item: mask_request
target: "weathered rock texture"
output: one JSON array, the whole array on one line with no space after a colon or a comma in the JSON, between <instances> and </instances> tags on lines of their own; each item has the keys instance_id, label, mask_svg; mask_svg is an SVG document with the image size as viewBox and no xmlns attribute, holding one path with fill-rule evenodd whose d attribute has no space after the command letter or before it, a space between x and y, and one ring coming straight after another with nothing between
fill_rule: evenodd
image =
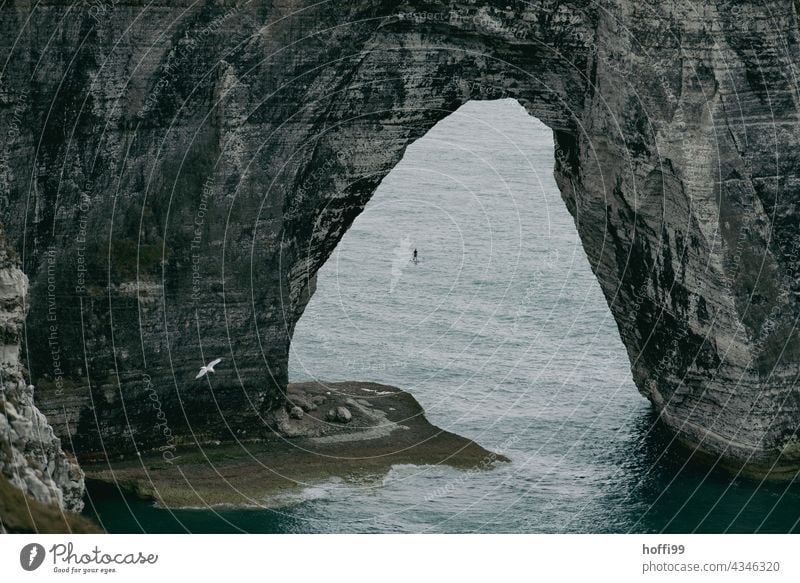
<instances>
[{"instance_id":1,"label":"weathered rock texture","mask_svg":"<svg viewBox=\"0 0 800 583\"><path fill-rule=\"evenodd\" d=\"M17 0L0 11L3 75L0 92L1 172L4 216L32 285L27 357L41 407L82 457L171 447L175 442L258 435L284 397L290 336L313 290L314 275L408 145L469 99L514 98L555 131L555 175L628 350L635 381L680 438L729 463L789 471L800 464L800 392L795 388L800 348L794 328L798 313L800 228L795 211L798 195L798 6L790 0L641 2L632 0L395 2L182 2ZM214 377L194 382L194 372L215 355L227 358Z\"/></svg>"},{"instance_id":2,"label":"weathered rock texture","mask_svg":"<svg viewBox=\"0 0 800 583\"><path fill-rule=\"evenodd\" d=\"M19 489L32 500L63 510L79 511L83 508L84 477L74 458L68 458L62 449L61 442L44 416L34 404L34 387L28 385L24 377L24 369L19 361L26 308L25 300L29 281L19 268L16 260L8 254L4 233L0 227L0 477L4 477L3 484L9 483ZM0 526L9 518L0 513ZM18 509L19 514L24 514L23 509Z\"/></svg>"}]
</instances>

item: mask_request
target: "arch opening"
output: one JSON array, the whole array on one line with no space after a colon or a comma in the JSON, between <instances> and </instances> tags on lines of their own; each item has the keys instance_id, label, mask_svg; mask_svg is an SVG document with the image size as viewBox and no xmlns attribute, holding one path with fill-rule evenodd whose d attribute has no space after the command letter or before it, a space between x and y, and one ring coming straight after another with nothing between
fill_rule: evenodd
<instances>
[{"instance_id":1,"label":"arch opening","mask_svg":"<svg viewBox=\"0 0 800 583\"><path fill-rule=\"evenodd\" d=\"M295 329L289 358L289 382L366 380L398 386L418 397L432 421L491 447L512 443L535 426L539 436L513 450L532 452L564 431L575 418L608 428L619 426L630 412L646 410L646 403L635 391L627 355L599 285L590 268L573 220L565 207L552 174L554 147L552 131L533 117L514 99L467 102L410 146L401 162L390 172L317 275L317 289ZM419 263L411 261L414 248L419 251Z\"/></svg>"}]
</instances>

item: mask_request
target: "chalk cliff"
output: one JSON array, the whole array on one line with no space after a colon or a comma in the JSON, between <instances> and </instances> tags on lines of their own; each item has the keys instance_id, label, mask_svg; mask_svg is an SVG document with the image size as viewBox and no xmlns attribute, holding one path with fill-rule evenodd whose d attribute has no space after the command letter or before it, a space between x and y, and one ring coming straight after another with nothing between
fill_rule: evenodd
<instances>
[{"instance_id":1,"label":"chalk cliff","mask_svg":"<svg viewBox=\"0 0 800 583\"><path fill-rule=\"evenodd\" d=\"M8 251L4 234L0 227L0 469L1 487L6 488L6 484L16 487L31 499L56 509L78 511L83 508L84 476L73 457L68 458L48 421L34 403L34 388L25 381L24 369L19 360L26 308L27 278L19 268L14 255ZM3 508L4 512L0 513L0 531L10 519L5 512L25 514L24 508Z\"/></svg>"},{"instance_id":2,"label":"chalk cliff","mask_svg":"<svg viewBox=\"0 0 800 583\"><path fill-rule=\"evenodd\" d=\"M681 439L734 466L791 472L800 465L800 415L798 317L800 225L797 219L800 142L796 77L798 63L798 5L790 0L637 2L632 0L510 1L200 2L105 0L78 2L16 0L0 9L2 76L0 87L0 184L3 218L31 283L27 357L39 407L81 458L113 456L190 441L258 437L283 399L291 334L313 290L314 275L408 145L467 100L513 98L555 131L555 176L629 353L635 383ZM217 356L227 359L214 377L194 382L198 366Z\"/></svg>"}]
</instances>

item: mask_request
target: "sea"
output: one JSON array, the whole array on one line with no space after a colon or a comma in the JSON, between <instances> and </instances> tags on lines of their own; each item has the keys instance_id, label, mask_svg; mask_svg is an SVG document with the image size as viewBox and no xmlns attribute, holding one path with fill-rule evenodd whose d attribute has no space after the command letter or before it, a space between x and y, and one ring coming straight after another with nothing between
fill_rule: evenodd
<instances>
[{"instance_id":1,"label":"sea","mask_svg":"<svg viewBox=\"0 0 800 583\"><path fill-rule=\"evenodd\" d=\"M466 103L410 146L319 272L317 290L297 326L291 348L290 381L367 380L406 389L422 404L431 423L469 438L511 460L484 470L422 465L397 465L384 475L334 479L303 485L273 508L162 509L149 502L90 489L86 511L111 532L306 533L782 533L800 531L800 486L733 476L693 459L658 422L651 407L632 383L629 360L614 321L579 240L575 219L568 213L553 178L554 148L552 132L512 99Z\"/></svg>"}]
</instances>

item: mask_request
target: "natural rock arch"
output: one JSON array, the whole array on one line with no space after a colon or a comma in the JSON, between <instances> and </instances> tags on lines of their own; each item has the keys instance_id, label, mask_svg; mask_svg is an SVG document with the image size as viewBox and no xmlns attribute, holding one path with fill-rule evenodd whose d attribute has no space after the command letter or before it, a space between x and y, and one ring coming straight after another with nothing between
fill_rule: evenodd
<instances>
[{"instance_id":1,"label":"natural rock arch","mask_svg":"<svg viewBox=\"0 0 800 583\"><path fill-rule=\"evenodd\" d=\"M631 358L634 381L681 439L733 465L788 471L797 467L800 394L795 386L800 350L794 330L798 309L796 196L798 128L795 65L798 61L797 5L787 0L761 3L517 2L310 2L144 6L134 1L67 6L55 1L2 9L0 25L7 37L27 39L5 48L0 130L10 137L3 146L4 219L32 284L26 355L41 408L82 458L212 438L256 436L282 398L291 332L313 290L314 274L408 145L469 99L513 97L555 131L556 178ZM191 380L204 357L229 358L208 386Z\"/></svg>"}]
</instances>

